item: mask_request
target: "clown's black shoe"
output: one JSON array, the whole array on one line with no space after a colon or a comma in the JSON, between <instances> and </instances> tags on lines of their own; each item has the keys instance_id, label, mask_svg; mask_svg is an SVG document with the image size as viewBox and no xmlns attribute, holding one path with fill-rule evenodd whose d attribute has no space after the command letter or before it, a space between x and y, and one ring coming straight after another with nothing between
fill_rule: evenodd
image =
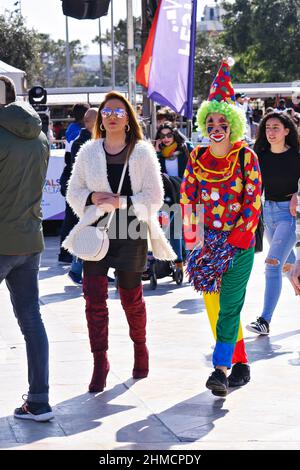
<instances>
[{"instance_id":1,"label":"clown's black shoe","mask_svg":"<svg viewBox=\"0 0 300 470\"><path fill-rule=\"evenodd\" d=\"M224 397L227 395L228 391L228 381L226 376L224 372L220 369L215 369L209 377L206 383L206 387L210 390L211 390L213 394L217 396Z\"/></svg>"},{"instance_id":2,"label":"clown's black shoe","mask_svg":"<svg viewBox=\"0 0 300 470\"><path fill-rule=\"evenodd\" d=\"M228 377L228 383L229 387L238 387L242 386L246 384L250 381L250 368L248 364L240 363L235 363L232 368L231 373Z\"/></svg>"}]
</instances>

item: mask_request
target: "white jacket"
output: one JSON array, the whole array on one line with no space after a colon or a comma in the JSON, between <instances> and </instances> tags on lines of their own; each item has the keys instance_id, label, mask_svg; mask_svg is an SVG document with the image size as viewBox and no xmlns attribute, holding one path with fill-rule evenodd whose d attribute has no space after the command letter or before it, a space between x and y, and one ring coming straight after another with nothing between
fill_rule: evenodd
<instances>
[{"instance_id":1,"label":"white jacket","mask_svg":"<svg viewBox=\"0 0 300 470\"><path fill-rule=\"evenodd\" d=\"M138 141L130 157L128 166L133 194L131 198L135 213L138 219L148 224L151 247L155 259L174 260L176 256L158 222L157 213L163 204L163 186L158 159L152 145L144 141ZM87 198L91 192L113 192L108 182L106 156L103 146L103 138L86 142L81 148L77 156L69 183L66 197L67 201L80 220L63 243L63 247L72 252L72 240L74 235L81 227L90 225L103 215L103 211L95 206L86 206Z\"/></svg>"}]
</instances>

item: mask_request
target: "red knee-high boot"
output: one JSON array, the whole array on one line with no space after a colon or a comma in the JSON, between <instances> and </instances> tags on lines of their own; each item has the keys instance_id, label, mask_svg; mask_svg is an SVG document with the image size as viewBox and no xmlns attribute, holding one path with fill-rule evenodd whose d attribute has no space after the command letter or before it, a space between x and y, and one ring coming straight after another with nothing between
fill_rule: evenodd
<instances>
[{"instance_id":1,"label":"red knee-high boot","mask_svg":"<svg viewBox=\"0 0 300 470\"><path fill-rule=\"evenodd\" d=\"M143 296L143 292L142 283L137 287L129 289L119 288L120 299L126 315L129 327L129 331L130 337L134 343L134 366L132 374L135 379L147 377L149 369L149 356L146 344L146 311L145 302Z\"/></svg>"},{"instance_id":2,"label":"red knee-high boot","mask_svg":"<svg viewBox=\"0 0 300 470\"><path fill-rule=\"evenodd\" d=\"M83 282L83 291L86 304L86 316L90 342L91 350L94 357L94 368L92 378L89 387L89 392L102 392L106 385L106 378L110 368L106 352L108 348L108 310L106 302L108 294L108 281L106 276L98 275L92 276L84 275Z\"/></svg>"}]
</instances>

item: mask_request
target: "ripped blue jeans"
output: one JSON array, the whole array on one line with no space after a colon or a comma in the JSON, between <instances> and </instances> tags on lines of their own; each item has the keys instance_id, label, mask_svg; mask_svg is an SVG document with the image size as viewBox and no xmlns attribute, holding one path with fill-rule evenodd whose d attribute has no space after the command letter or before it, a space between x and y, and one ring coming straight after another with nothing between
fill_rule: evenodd
<instances>
[{"instance_id":1,"label":"ripped blue jeans","mask_svg":"<svg viewBox=\"0 0 300 470\"><path fill-rule=\"evenodd\" d=\"M296 258L293 249L296 242L296 218L291 215L289 208L290 201L279 202L269 201L265 201L264 206L264 221L266 237L269 243L269 251L267 256L267 260L274 260L277 262L273 264L266 262L265 276L266 284L265 288L263 314L261 315L269 324L279 299L282 287L282 269L285 263L289 263L293 264Z\"/></svg>"}]
</instances>

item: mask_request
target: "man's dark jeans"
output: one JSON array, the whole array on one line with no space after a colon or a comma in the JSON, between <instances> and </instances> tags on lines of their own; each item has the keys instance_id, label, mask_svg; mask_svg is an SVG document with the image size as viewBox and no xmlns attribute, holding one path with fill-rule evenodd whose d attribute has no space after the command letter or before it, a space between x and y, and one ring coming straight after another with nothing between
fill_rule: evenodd
<instances>
[{"instance_id":1,"label":"man's dark jeans","mask_svg":"<svg viewBox=\"0 0 300 470\"><path fill-rule=\"evenodd\" d=\"M48 402L48 393L49 389L48 380L49 372L48 357L49 351L47 335L40 314L39 300L38 277L40 258L40 254L33 254L29 255L0 255L0 283L5 279L7 286L9 290L14 312L26 343L28 370L28 380L29 384L28 401L35 402Z\"/></svg>"}]
</instances>

